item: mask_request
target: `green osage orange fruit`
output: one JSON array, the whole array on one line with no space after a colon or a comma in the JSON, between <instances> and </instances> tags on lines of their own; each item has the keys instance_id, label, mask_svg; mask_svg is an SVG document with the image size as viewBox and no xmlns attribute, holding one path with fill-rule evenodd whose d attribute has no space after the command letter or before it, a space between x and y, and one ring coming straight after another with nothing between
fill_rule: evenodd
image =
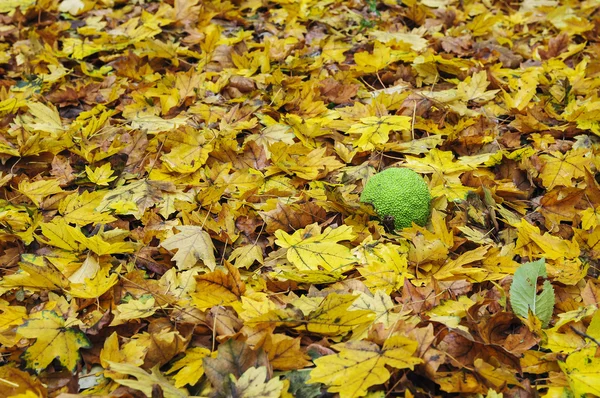
<instances>
[{"instance_id":1,"label":"green osage orange fruit","mask_svg":"<svg viewBox=\"0 0 600 398\"><path fill-rule=\"evenodd\" d=\"M409 168L389 168L368 179L360 198L360 202L371 204L381 220L393 220L394 228L398 230L411 226L413 222L423 227L427 222L430 214L431 196L426 181L418 174Z\"/></svg>"}]
</instances>

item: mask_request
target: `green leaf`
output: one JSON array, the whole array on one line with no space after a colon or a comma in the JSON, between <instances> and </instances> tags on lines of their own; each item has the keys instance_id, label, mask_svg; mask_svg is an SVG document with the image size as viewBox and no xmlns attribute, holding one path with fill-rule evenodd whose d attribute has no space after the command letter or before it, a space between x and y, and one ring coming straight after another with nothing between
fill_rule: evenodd
<instances>
[{"instance_id":1,"label":"green leaf","mask_svg":"<svg viewBox=\"0 0 600 398\"><path fill-rule=\"evenodd\" d=\"M551 283L547 280L543 283L541 293L537 294L537 279L540 277L547 277L546 267L544 258L533 262L524 263L516 270L510 290L510 302L515 314L523 318L527 318L530 310L541 321L543 326L547 326L552 316L555 300L554 291Z\"/></svg>"}]
</instances>

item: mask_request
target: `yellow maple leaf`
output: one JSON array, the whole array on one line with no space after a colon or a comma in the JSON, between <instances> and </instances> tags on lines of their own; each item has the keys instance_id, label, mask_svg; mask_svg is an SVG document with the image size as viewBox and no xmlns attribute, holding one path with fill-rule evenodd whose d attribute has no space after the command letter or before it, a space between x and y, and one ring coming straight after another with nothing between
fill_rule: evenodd
<instances>
[{"instance_id":1,"label":"yellow maple leaf","mask_svg":"<svg viewBox=\"0 0 600 398\"><path fill-rule=\"evenodd\" d=\"M413 170L420 173L433 173L448 174L448 175L476 169L472 165L461 162L454 161L454 155L452 151L443 151L436 148L433 148L422 158L411 156L406 156L407 166Z\"/></svg>"},{"instance_id":2,"label":"yellow maple leaf","mask_svg":"<svg viewBox=\"0 0 600 398\"><path fill-rule=\"evenodd\" d=\"M478 357L474 362L474 366L475 370L479 375L484 377L488 381L497 388L500 388L508 384L517 386L521 386L521 384L517 378L513 370L507 369L500 366L495 367Z\"/></svg>"},{"instance_id":3,"label":"yellow maple leaf","mask_svg":"<svg viewBox=\"0 0 600 398\"><path fill-rule=\"evenodd\" d=\"M80 62L81 71L86 75L93 78L99 79L103 79L107 74L113 70L112 66L104 65L98 68L94 68L89 64L85 62Z\"/></svg>"},{"instance_id":4,"label":"yellow maple leaf","mask_svg":"<svg viewBox=\"0 0 600 398\"><path fill-rule=\"evenodd\" d=\"M312 309L301 323L305 323L297 329L325 335L344 335L353 330L365 324L370 324L373 320L374 316L374 312L370 310L351 310L350 307L359 296L350 295L330 294L313 310Z\"/></svg>"},{"instance_id":5,"label":"yellow maple leaf","mask_svg":"<svg viewBox=\"0 0 600 398\"><path fill-rule=\"evenodd\" d=\"M95 191L91 192L85 191L80 194L76 192L65 197L59 204L58 210L66 222L75 224L79 226L83 226L91 223L95 224L100 223L105 224L113 222L117 219L109 214L94 210L100 203L107 192L105 191Z\"/></svg>"},{"instance_id":6,"label":"yellow maple leaf","mask_svg":"<svg viewBox=\"0 0 600 398\"><path fill-rule=\"evenodd\" d=\"M371 150L383 144L388 143L390 131L406 131L411 129L411 124L412 118L408 116L393 116L389 115L380 117L376 116L370 116L361 118L359 123L354 123L347 132L349 135L360 134L360 136L357 140L353 141L353 145L363 150Z\"/></svg>"},{"instance_id":7,"label":"yellow maple leaf","mask_svg":"<svg viewBox=\"0 0 600 398\"><path fill-rule=\"evenodd\" d=\"M38 102L28 102L27 105L31 116L25 115L20 117L21 121L25 127L36 131L40 131L54 134L58 134L66 131L62 124L60 116L56 108L52 105L48 106Z\"/></svg>"},{"instance_id":8,"label":"yellow maple leaf","mask_svg":"<svg viewBox=\"0 0 600 398\"><path fill-rule=\"evenodd\" d=\"M86 278L89 279L93 278L101 268L98 256L88 252L88 255L78 269L74 272L68 277L70 282L77 283L83 283Z\"/></svg>"},{"instance_id":9,"label":"yellow maple leaf","mask_svg":"<svg viewBox=\"0 0 600 398\"><path fill-rule=\"evenodd\" d=\"M465 296L460 296L455 300L444 300L441 304L426 312L429 315L433 318L437 317L446 316L454 316L460 319L466 316L468 309L476 303L476 302Z\"/></svg>"},{"instance_id":10,"label":"yellow maple leaf","mask_svg":"<svg viewBox=\"0 0 600 398\"><path fill-rule=\"evenodd\" d=\"M576 239L568 240L553 235L547 232L541 235L540 229L521 218L518 223L512 225L517 228L517 237L515 253L524 257L535 258L547 258L547 270L549 275L559 281L566 284L573 285L580 281L586 275L587 269L587 265L583 263L579 257L581 252L579 245Z\"/></svg>"},{"instance_id":11,"label":"yellow maple leaf","mask_svg":"<svg viewBox=\"0 0 600 398\"><path fill-rule=\"evenodd\" d=\"M69 281L58 269L48 262L41 256L26 254L21 259L19 272L9 275L4 276L0 281L0 295L12 289L18 288L34 292L42 290L66 290L69 286Z\"/></svg>"},{"instance_id":12,"label":"yellow maple leaf","mask_svg":"<svg viewBox=\"0 0 600 398\"><path fill-rule=\"evenodd\" d=\"M214 255L214 246L209 234L202 229L202 227L196 226L177 226L179 232L161 243L162 246L169 250L177 249L177 253L173 257L179 270L184 270L189 269L196 265L199 260L203 261L204 265L212 271L216 268L216 261Z\"/></svg>"},{"instance_id":13,"label":"yellow maple leaf","mask_svg":"<svg viewBox=\"0 0 600 398\"><path fill-rule=\"evenodd\" d=\"M27 104L25 100L17 98L7 98L0 101L0 116L4 116L9 113L16 113L19 109ZM34 1L26 0L13 0L16 1L30 1L33 5ZM18 156L18 152L17 154L13 156ZM3 5L7 3L2 3Z\"/></svg>"},{"instance_id":14,"label":"yellow maple leaf","mask_svg":"<svg viewBox=\"0 0 600 398\"><path fill-rule=\"evenodd\" d=\"M588 327L586 332L588 336L589 336L596 339L600 338L600 312L596 311L593 315L592 319L589 326Z\"/></svg>"},{"instance_id":15,"label":"yellow maple leaf","mask_svg":"<svg viewBox=\"0 0 600 398\"><path fill-rule=\"evenodd\" d=\"M228 259L229 263L235 261L235 266L238 268L248 268L255 262L261 263L262 265L264 261L262 248L258 245L254 244L249 244L236 247L231 253Z\"/></svg>"},{"instance_id":16,"label":"yellow maple leaf","mask_svg":"<svg viewBox=\"0 0 600 398\"><path fill-rule=\"evenodd\" d=\"M150 89L145 93L146 96L159 98L161 106L161 113L164 115L168 114L171 108L175 107L181 100L178 89L176 87L161 85ZM140 44L144 46L140 48L140 50L152 57L174 58L177 59L176 54L176 48L171 44L153 40L147 40Z\"/></svg>"},{"instance_id":17,"label":"yellow maple leaf","mask_svg":"<svg viewBox=\"0 0 600 398\"><path fill-rule=\"evenodd\" d=\"M399 313L394 311L396 308L389 295L382 290L378 290L372 295L362 292L359 297L349 308L353 310L365 310L374 312L374 317L371 323L365 323L353 331L352 339L355 340L366 338L370 327L374 324L381 323L387 329L391 328L396 322L402 319L406 319L405 314Z\"/></svg>"},{"instance_id":18,"label":"yellow maple leaf","mask_svg":"<svg viewBox=\"0 0 600 398\"><path fill-rule=\"evenodd\" d=\"M320 270L299 270L295 267L289 266L278 266L272 274L272 277L280 280L286 280L309 284L329 284L344 279L343 273L339 271L328 272Z\"/></svg>"},{"instance_id":19,"label":"yellow maple leaf","mask_svg":"<svg viewBox=\"0 0 600 398\"><path fill-rule=\"evenodd\" d=\"M568 241L552 235L547 232L542 235L538 227L531 224L522 218L517 226L517 234L516 253L528 257L544 257L548 259L554 260L562 258L577 258L580 254L580 250L576 240Z\"/></svg>"},{"instance_id":20,"label":"yellow maple leaf","mask_svg":"<svg viewBox=\"0 0 600 398\"><path fill-rule=\"evenodd\" d=\"M254 292L246 292L246 295L241 298L240 302L232 303L232 306L236 311L241 319L245 321L255 318L267 313L272 310L276 310L278 307L274 302L270 300L268 295L264 293Z\"/></svg>"},{"instance_id":21,"label":"yellow maple leaf","mask_svg":"<svg viewBox=\"0 0 600 398\"><path fill-rule=\"evenodd\" d=\"M234 385L230 388L242 397L253 398L279 398L284 385L282 381L277 377L273 377L268 380L268 372L266 366L262 366L258 367L249 367L237 380L233 374L229 374L230 383Z\"/></svg>"},{"instance_id":22,"label":"yellow maple leaf","mask_svg":"<svg viewBox=\"0 0 600 398\"><path fill-rule=\"evenodd\" d=\"M155 115L141 115L139 116L134 116L131 120L131 127L134 129L138 129L145 130L149 134L154 134L162 132L175 130L181 126L185 125L188 121L188 117L181 115L169 119L165 119Z\"/></svg>"},{"instance_id":23,"label":"yellow maple leaf","mask_svg":"<svg viewBox=\"0 0 600 398\"><path fill-rule=\"evenodd\" d=\"M64 219L59 219L57 218L48 223L41 223L41 228L42 234L47 240L38 239L44 243L67 251L80 252L86 249L81 243L81 242L87 239L80 229L71 226L66 223Z\"/></svg>"},{"instance_id":24,"label":"yellow maple leaf","mask_svg":"<svg viewBox=\"0 0 600 398\"><path fill-rule=\"evenodd\" d=\"M483 103L492 100L500 90L492 90L486 91L489 84L486 71L481 71L468 77L457 85L457 93L460 98L465 101L472 101L478 103Z\"/></svg>"},{"instance_id":25,"label":"yellow maple leaf","mask_svg":"<svg viewBox=\"0 0 600 398\"><path fill-rule=\"evenodd\" d=\"M526 107L535 96L541 72L540 68L533 67L525 69L520 75L509 77L509 82L514 91L513 93L504 92L504 100L507 107L519 110L520 111Z\"/></svg>"},{"instance_id":26,"label":"yellow maple leaf","mask_svg":"<svg viewBox=\"0 0 600 398\"><path fill-rule=\"evenodd\" d=\"M74 16L78 15L85 11L86 7L86 3L82 0L61 0L63 1L59 4L58 11L63 12L67 12ZM90 5L93 6L93 3Z\"/></svg>"},{"instance_id":27,"label":"yellow maple leaf","mask_svg":"<svg viewBox=\"0 0 600 398\"><path fill-rule=\"evenodd\" d=\"M183 387L187 384L191 385L195 385L204 374L203 359L211 354L211 350L201 347L193 347L186 350L184 357L173 363L173 366L165 374L172 374L178 372L173 376L175 387L179 388Z\"/></svg>"},{"instance_id":28,"label":"yellow maple leaf","mask_svg":"<svg viewBox=\"0 0 600 398\"><path fill-rule=\"evenodd\" d=\"M270 157L271 153L270 146L279 142L281 142L290 146L295 143L294 139L295 137L293 130L290 126L285 124L276 122L274 119L266 115L259 115L259 121L266 127L261 130L260 134L252 134L246 138L246 142L250 141L254 141L265 149L267 156Z\"/></svg>"},{"instance_id":29,"label":"yellow maple leaf","mask_svg":"<svg viewBox=\"0 0 600 398\"><path fill-rule=\"evenodd\" d=\"M600 206L595 208L590 207L580 212L581 217L582 229L587 230L594 228L600 224Z\"/></svg>"},{"instance_id":30,"label":"yellow maple leaf","mask_svg":"<svg viewBox=\"0 0 600 398\"><path fill-rule=\"evenodd\" d=\"M436 375L436 383L440 384L440 389L445 392L452 393L465 393L484 392L481 386L479 379L472 373L466 370L461 371L445 372L438 372Z\"/></svg>"},{"instance_id":31,"label":"yellow maple leaf","mask_svg":"<svg viewBox=\"0 0 600 398\"><path fill-rule=\"evenodd\" d=\"M130 253L134 251L136 247L134 243L125 241L117 241L119 235L115 234L111 240L111 233L105 233L101 230L99 233L90 237L85 237L81 242L84 247L100 256L108 254ZM109 232L117 232L120 231L116 229ZM128 234L122 234L126 236ZM122 239L125 236L121 236Z\"/></svg>"},{"instance_id":32,"label":"yellow maple leaf","mask_svg":"<svg viewBox=\"0 0 600 398\"><path fill-rule=\"evenodd\" d=\"M111 177L114 172L111 167L110 163L106 163L92 170L92 168L88 166L85 167L85 171L88 178L91 182L97 185L102 186L107 186L110 182L115 180L118 176Z\"/></svg>"},{"instance_id":33,"label":"yellow maple leaf","mask_svg":"<svg viewBox=\"0 0 600 398\"><path fill-rule=\"evenodd\" d=\"M406 156L406 166L420 173L431 174L431 180L429 186L433 197L445 195L448 200L464 200L466 195L472 188L463 186L459 176L464 172L477 169L469 160L463 159L455 162L454 155L451 151L442 151L436 148L432 148L425 156L421 158L410 156Z\"/></svg>"},{"instance_id":34,"label":"yellow maple leaf","mask_svg":"<svg viewBox=\"0 0 600 398\"><path fill-rule=\"evenodd\" d=\"M7 329L12 326L21 325L23 320L23 319L27 317L27 311L25 307L19 306L11 305L6 301L0 299L0 331L3 331Z\"/></svg>"},{"instance_id":35,"label":"yellow maple leaf","mask_svg":"<svg viewBox=\"0 0 600 398\"><path fill-rule=\"evenodd\" d=\"M229 305L239 300L245 292L246 286L241 280L240 272L232 265L228 262L224 262L228 272L226 275L223 271L218 270L202 275L196 276L196 290L191 296L196 307L202 310L210 308L217 305Z\"/></svg>"},{"instance_id":36,"label":"yellow maple leaf","mask_svg":"<svg viewBox=\"0 0 600 398\"><path fill-rule=\"evenodd\" d=\"M489 246L480 246L475 249L464 253L454 260L449 260L433 275L436 279L441 280L450 279L458 277L466 277L469 281L481 282L488 275L487 271L477 266L471 267L464 267L469 264L480 262L485 259Z\"/></svg>"},{"instance_id":37,"label":"yellow maple leaf","mask_svg":"<svg viewBox=\"0 0 600 398\"><path fill-rule=\"evenodd\" d=\"M337 344L333 347L341 352L337 354L324 356L314 360L316 368L311 371L309 383L325 383L328 387L328 391L333 393L338 392L341 398L347 398L360 397L366 395L369 387L386 382L390 377L390 373L386 366L390 366L399 369L413 369L415 365L422 363L421 359L412 356L417 348L417 342L402 336L394 335L386 340L382 349L373 342L363 340Z\"/></svg>"},{"instance_id":38,"label":"yellow maple leaf","mask_svg":"<svg viewBox=\"0 0 600 398\"><path fill-rule=\"evenodd\" d=\"M328 227L321 233L319 226L315 223L296 231L291 236L282 230L276 231L274 235L277 237L276 244L283 248L287 249L287 259L296 267L302 271L316 271L323 270L328 271L345 270L350 268L352 264L356 262L356 258L352 255L349 248L336 242L344 240L351 240L355 237L350 226L341 226L334 229Z\"/></svg>"},{"instance_id":39,"label":"yellow maple leaf","mask_svg":"<svg viewBox=\"0 0 600 398\"><path fill-rule=\"evenodd\" d=\"M138 366L142 365L148 348L146 345L142 344L136 339L132 339L119 346L119 335L114 331L109 337L105 339L104 344L99 356L101 365L105 368L104 372L104 376L114 379L122 376L122 375L109 369L109 362L113 362L126 363Z\"/></svg>"},{"instance_id":40,"label":"yellow maple leaf","mask_svg":"<svg viewBox=\"0 0 600 398\"><path fill-rule=\"evenodd\" d=\"M405 278L412 278L412 274L408 273L407 249L402 248L397 245L389 243L385 244L379 243L374 246L370 239L362 243L360 247L354 249L353 253L360 259L363 265L357 269L365 279L364 283L373 293L381 289L388 294L401 288L404 283Z\"/></svg>"},{"instance_id":41,"label":"yellow maple leaf","mask_svg":"<svg viewBox=\"0 0 600 398\"><path fill-rule=\"evenodd\" d=\"M501 21L501 17L485 12L478 15L471 21L465 27L470 30L475 37L484 35L488 33L493 28L495 24Z\"/></svg>"},{"instance_id":42,"label":"yellow maple leaf","mask_svg":"<svg viewBox=\"0 0 600 398\"><path fill-rule=\"evenodd\" d=\"M416 226L402 230L401 235L410 243L408 255L409 260L418 264L422 264L447 258L447 254L454 243L454 236L451 231L447 228L443 213L433 209L431 217L432 232L424 227Z\"/></svg>"},{"instance_id":43,"label":"yellow maple leaf","mask_svg":"<svg viewBox=\"0 0 600 398\"><path fill-rule=\"evenodd\" d=\"M3 225L0 229L0 236L3 236L14 239L11 235L19 237L25 244L29 245L34 240L34 233L42 219L42 214L31 206L25 205L14 205L10 204L6 201L0 201L0 225Z\"/></svg>"},{"instance_id":44,"label":"yellow maple leaf","mask_svg":"<svg viewBox=\"0 0 600 398\"><path fill-rule=\"evenodd\" d=\"M159 181L143 179L109 190L95 210L99 212L105 212L112 209L116 214L131 214L139 220L148 208L156 205L163 201L163 192L171 192L175 191L175 187L173 183L168 181Z\"/></svg>"},{"instance_id":45,"label":"yellow maple leaf","mask_svg":"<svg viewBox=\"0 0 600 398\"><path fill-rule=\"evenodd\" d=\"M595 315L598 311L598 305L589 305L584 307L580 307L574 310L565 312L558 315L559 319L554 325L553 329L556 330L560 329L563 326L571 322L578 322L585 318Z\"/></svg>"},{"instance_id":46,"label":"yellow maple leaf","mask_svg":"<svg viewBox=\"0 0 600 398\"><path fill-rule=\"evenodd\" d=\"M221 37L221 27L216 24L210 24L203 29L203 33L205 34L205 39L201 45L201 49L206 53L211 53L216 47Z\"/></svg>"},{"instance_id":47,"label":"yellow maple leaf","mask_svg":"<svg viewBox=\"0 0 600 398\"><path fill-rule=\"evenodd\" d=\"M147 396L152 396L154 386L158 385L162 392L164 398L182 398L190 396L186 390L177 388L171 384L169 380L159 371L159 364L153 367L150 374L138 367L134 365L126 363L119 363L107 361L111 370L125 376L135 377L136 380L121 378L114 380L120 384L141 391Z\"/></svg>"},{"instance_id":48,"label":"yellow maple leaf","mask_svg":"<svg viewBox=\"0 0 600 398\"><path fill-rule=\"evenodd\" d=\"M327 41L322 47L321 52L321 58L326 62L331 61L341 63L345 61L346 57L344 53L352 48L352 45L336 39L330 36Z\"/></svg>"},{"instance_id":49,"label":"yellow maple leaf","mask_svg":"<svg viewBox=\"0 0 600 398\"><path fill-rule=\"evenodd\" d=\"M102 230L91 237L86 237L78 227L73 227L67 224L64 219L56 218L50 222L41 224L42 234L47 239L37 238L44 243L50 245L69 251L78 252L82 252L87 249L99 255L125 253L134 252L135 246L132 242L118 241L113 242L110 235L117 236L119 230L112 230L110 234L104 233Z\"/></svg>"},{"instance_id":50,"label":"yellow maple leaf","mask_svg":"<svg viewBox=\"0 0 600 398\"><path fill-rule=\"evenodd\" d=\"M5 364L0 367L0 381L2 385L0 387L0 392L4 397L17 398L40 398L48 396L47 386L42 383L38 378L25 371L21 370L13 364Z\"/></svg>"},{"instance_id":51,"label":"yellow maple leaf","mask_svg":"<svg viewBox=\"0 0 600 398\"><path fill-rule=\"evenodd\" d=\"M126 297L124 300L125 302L116 306L116 316L110 324L110 326L114 326L122 324L130 320L145 318L153 315L157 309L155 305L155 298L150 294L145 294L136 299L131 296Z\"/></svg>"},{"instance_id":52,"label":"yellow maple leaf","mask_svg":"<svg viewBox=\"0 0 600 398\"><path fill-rule=\"evenodd\" d=\"M485 280L498 280L510 275L514 275L515 272L519 265L513 258L514 257L513 253L514 245L508 245L501 248L491 247L483 261L483 268L488 274Z\"/></svg>"},{"instance_id":53,"label":"yellow maple leaf","mask_svg":"<svg viewBox=\"0 0 600 398\"><path fill-rule=\"evenodd\" d=\"M311 150L298 143L294 145L287 145L282 142L278 142L269 146L269 150L272 154L271 159L273 163L272 169L279 169L288 174L295 174L299 177L308 180L313 180L317 179L320 173L341 168L344 165L333 156L325 156L327 149L323 147ZM275 174L269 170L268 174Z\"/></svg>"},{"instance_id":54,"label":"yellow maple leaf","mask_svg":"<svg viewBox=\"0 0 600 398\"><path fill-rule=\"evenodd\" d=\"M71 283L69 290L69 292L73 297L93 299L97 299L105 293L118 282L118 271L112 272L111 274L111 263L101 264L101 267L93 277L84 277L83 283Z\"/></svg>"},{"instance_id":55,"label":"yellow maple leaf","mask_svg":"<svg viewBox=\"0 0 600 398\"><path fill-rule=\"evenodd\" d=\"M53 311L42 311L36 313L29 318L23 325L18 328L17 334L25 338L36 339L35 343L28 347L23 355L28 367L38 371L44 370L54 359L58 359L61 364L71 371L74 371L81 357L79 353L79 348L89 348L92 346L85 334L78 330L68 327L64 319Z\"/></svg>"},{"instance_id":56,"label":"yellow maple leaf","mask_svg":"<svg viewBox=\"0 0 600 398\"><path fill-rule=\"evenodd\" d=\"M169 297L178 297L180 305L189 305L189 294L195 290L194 277L200 272L200 268L194 268L189 270L178 272L176 268L171 268L159 279L160 290L165 293L160 295L155 295L162 302L170 302Z\"/></svg>"},{"instance_id":57,"label":"yellow maple leaf","mask_svg":"<svg viewBox=\"0 0 600 398\"><path fill-rule=\"evenodd\" d=\"M545 330L546 339L543 343L543 348L547 349L555 353L569 354L585 347L586 340L569 329L565 329L563 333L558 332L557 327Z\"/></svg>"},{"instance_id":58,"label":"yellow maple leaf","mask_svg":"<svg viewBox=\"0 0 600 398\"><path fill-rule=\"evenodd\" d=\"M300 369L311 365L308 355L301 350L300 345L300 337L294 338L281 334L266 333L266 339L262 347L268 355L269 362L274 369L279 370L289 370Z\"/></svg>"},{"instance_id":59,"label":"yellow maple leaf","mask_svg":"<svg viewBox=\"0 0 600 398\"><path fill-rule=\"evenodd\" d=\"M543 154L538 157L544 161L543 168L540 173L544 186L549 190L560 185L568 187L574 186L573 180L585 177L585 169L591 167L592 163L592 159L587 149L575 149L564 153L556 151L549 154Z\"/></svg>"},{"instance_id":60,"label":"yellow maple leaf","mask_svg":"<svg viewBox=\"0 0 600 398\"><path fill-rule=\"evenodd\" d=\"M290 307L286 309L265 307L267 311L255 316L253 312L251 319L245 322L248 326L252 326L266 323L272 326L278 326L285 325L289 327L294 327L298 330L306 330L312 333L334 336L339 335L344 335L366 324L371 324L374 314L372 310L350 310L349 308L358 297L350 294L343 295L331 292L326 298L318 297L308 297L304 296L293 301Z\"/></svg>"},{"instance_id":61,"label":"yellow maple leaf","mask_svg":"<svg viewBox=\"0 0 600 398\"><path fill-rule=\"evenodd\" d=\"M378 41L387 44L393 44L395 49L398 49L398 44L402 44L399 49L406 50L411 50L416 52L420 52L428 48L428 40L416 33L391 32L389 31L370 31L370 35L374 36Z\"/></svg>"},{"instance_id":62,"label":"yellow maple leaf","mask_svg":"<svg viewBox=\"0 0 600 398\"><path fill-rule=\"evenodd\" d=\"M589 393L600 397L600 358L596 357L597 346L591 346L569 354L565 361L558 362L561 369L566 375L573 393L577 397L587 396Z\"/></svg>"},{"instance_id":63,"label":"yellow maple leaf","mask_svg":"<svg viewBox=\"0 0 600 398\"><path fill-rule=\"evenodd\" d=\"M183 131L180 129L169 133L165 146L172 149L169 153L160 157L170 172L185 173L183 174L192 173L196 171L205 164L209 154L214 148L213 142L214 138L213 134L208 130L195 130L191 128L187 128Z\"/></svg>"},{"instance_id":64,"label":"yellow maple leaf","mask_svg":"<svg viewBox=\"0 0 600 398\"><path fill-rule=\"evenodd\" d=\"M25 180L20 181L18 185L18 189L21 193L29 198L35 205L39 207L41 201L46 197L63 191L60 185L59 180L55 179L47 179L33 182L29 182Z\"/></svg>"},{"instance_id":65,"label":"yellow maple leaf","mask_svg":"<svg viewBox=\"0 0 600 398\"><path fill-rule=\"evenodd\" d=\"M6 347L11 347L18 343L19 338L14 333L15 328L14 327L22 324L24 319L27 317L27 310L24 306L11 305L6 301L0 299L0 344Z\"/></svg>"},{"instance_id":66,"label":"yellow maple leaf","mask_svg":"<svg viewBox=\"0 0 600 398\"><path fill-rule=\"evenodd\" d=\"M376 72L384 68L392 62L391 49L377 41L376 40L372 55L371 53L365 51L353 54L356 65L353 69L358 72L369 73Z\"/></svg>"}]
</instances>

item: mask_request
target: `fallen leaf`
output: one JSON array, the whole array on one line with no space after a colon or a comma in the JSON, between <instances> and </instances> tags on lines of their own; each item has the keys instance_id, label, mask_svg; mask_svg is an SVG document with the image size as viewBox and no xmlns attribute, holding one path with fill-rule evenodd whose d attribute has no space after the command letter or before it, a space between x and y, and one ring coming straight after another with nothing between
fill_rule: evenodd
<instances>
[{"instance_id":1,"label":"fallen leaf","mask_svg":"<svg viewBox=\"0 0 600 398\"><path fill-rule=\"evenodd\" d=\"M79 348L89 348L93 347L83 332L67 326L65 320L54 311L42 311L36 313L28 318L24 324L17 329L17 334L25 338L36 339L34 343L27 349L23 355L28 367L35 370L38 373L46 368L54 359L58 359L59 363L72 372L75 370L81 358Z\"/></svg>"},{"instance_id":2,"label":"fallen leaf","mask_svg":"<svg viewBox=\"0 0 600 398\"><path fill-rule=\"evenodd\" d=\"M412 369L423 361L412 356L418 346L415 341L396 335L387 339L382 349L373 343L366 341L349 342L336 345L340 352L335 355L324 356L315 360L316 368L311 371L311 377L309 383L321 382L329 386L327 391L340 393L340 397L358 397L366 395L369 387L386 382L391 375L386 366L390 366L397 369L407 368Z\"/></svg>"},{"instance_id":3,"label":"fallen leaf","mask_svg":"<svg viewBox=\"0 0 600 398\"><path fill-rule=\"evenodd\" d=\"M200 227L196 226L180 226L176 227L179 232L161 243L162 246L169 250L177 249L177 253L172 257L179 269L184 270L192 268L201 260L206 267L213 271L216 266L216 262L214 254L214 247L209 234Z\"/></svg>"}]
</instances>

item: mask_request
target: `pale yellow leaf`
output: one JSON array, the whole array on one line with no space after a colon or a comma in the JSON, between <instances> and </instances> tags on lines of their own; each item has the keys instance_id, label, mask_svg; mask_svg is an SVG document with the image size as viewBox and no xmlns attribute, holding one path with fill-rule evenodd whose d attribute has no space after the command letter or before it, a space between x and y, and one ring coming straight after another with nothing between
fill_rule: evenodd
<instances>
[{"instance_id":1,"label":"pale yellow leaf","mask_svg":"<svg viewBox=\"0 0 600 398\"><path fill-rule=\"evenodd\" d=\"M117 326L126 323L126 321L144 318L151 316L155 313L156 309L155 304L155 298L150 294L143 294L140 298L136 299L130 296L127 298L125 303L116 306L116 316L110 324L110 326Z\"/></svg>"},{"instance_id":2,"label":"pale yellow leaf","mask_svg":"<svg viewBox=\"0 0 600 398\"><path fill-rule=\"evenodd\" d=\"M177 249L177 253L173 257L179 270L185 270L193 267L197 264L199 260L203 260L204 265L212 271L216 268L216 260L214 254L214 246L209 234L202 229L202 227L196 226L180 226L176 228L180 231L160 244L168 250L173 250Z\"/></svg>"},{"instance_id":3,"label":"pale yellow leaf","mask_svg":"<svg viewBox=\"0 0 600 398\"><path fill-rule=\"evenodd\" d=\"M111 177L114 172L111 167L110 163L106 163L101 166L94 169L88 166L85 167L85 171L88 178L91 182L101 186L105 186L109 185L109 183L117 178L117 176Z\"/></svg>"},{"instance_id":4,"label":"pale yellow leaf","mask_svg":"<svg viewBox=\"0 0 600 398\"><path fill-rule=\"evenodd\" d=\"M29 182L25 180L20 181L18 185L18 190L23 194L29 198L36 206L39 206L41 201L46 197L63 191L60 185L59 180L55 179L49 179L32 182Z\"/></svg>"}]
</instances>

